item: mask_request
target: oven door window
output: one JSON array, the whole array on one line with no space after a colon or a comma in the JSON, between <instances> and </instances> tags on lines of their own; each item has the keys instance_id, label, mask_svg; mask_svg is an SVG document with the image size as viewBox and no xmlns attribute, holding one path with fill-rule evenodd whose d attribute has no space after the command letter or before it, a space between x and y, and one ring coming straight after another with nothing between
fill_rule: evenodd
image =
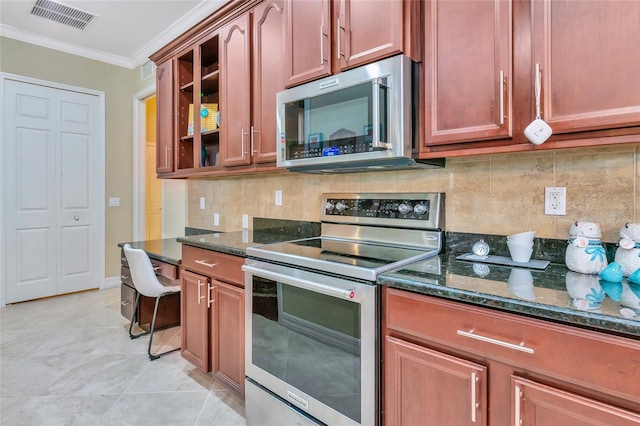
<instances>
[{"instance_id":1,"label":"oven door window","mask_svg":"<svg viewBox=\"0 0 640 426\"><path fill-rule=\"evenodd\" d=\"M358 422L361 418L361 362L360 349L361 312L360 304L259 277L253 275L252 324L252 361L254 365Z\"/></svg>"},{"instance_id":2,"label":"oven door window","mask_svg":"<svg viewBox=\"0 0 640 426\"><path fill-rule=\"evenodd\" d=\"M387 87L379 83L368 82L317 96L305 98L295 102L289 102L284 105L284 135L286 142L286 160L340 155L370 152L381 148L373 141L388 142L389 113ZM374 123L378 123L378 134L374 134Z\"/></svg>"}]
</instances>

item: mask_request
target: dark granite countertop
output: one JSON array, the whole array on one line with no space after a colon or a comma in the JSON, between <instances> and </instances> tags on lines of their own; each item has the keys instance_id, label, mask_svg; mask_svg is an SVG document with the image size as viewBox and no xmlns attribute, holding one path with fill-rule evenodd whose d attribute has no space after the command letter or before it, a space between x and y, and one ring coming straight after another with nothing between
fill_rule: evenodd
<instances>
[{"instance_id":1,"label":"dark granite countertop","mask_svg":"<svg viewBox=\"0 0 640 426\"><path fill-rule=\"evenodd\" d=\"M412 265L411 269L387 272L378 276L378 283L391 287L514 313L569 324L640 339L640 315L629 318L621 314L621 304L606 296L598 309L582 310L573 306L571 292L580 292L580 279L587 276L569 271L564 265L551 263L545 270L526 269L458 260L454 254L444 254L439 257L441 270L439 275L433 273L433 260Z\"/></svg>"},{"instance_id":2,"label":"dark granite countertop","mask_svg":"<svg viewBox=\"0 0 640 426\"><path fill-rule=\"evenodd\" d=\"M253 246L316 236L320 234L320 223L278 219L262 218L253 218L253 230L247 230L223 233L212 233L201 235L195 235L178 238L178 242L184 244L246 258L246 248Z\"/></svg>"},{"instance_id":3,"label":"dark granite countertop","mask_svg":"<svg viewBox=\"0 0 640 426\"><path fill-rule=\"evenodd\" d=\"M132 242L127 242L134 248L141 249L148 253L150 258L160 261L175 265L180 265L182 256L182 245L178 242L176 238L167 238L169 239L152 240ZM122 248L126 243L119 243L118 246Z\"/></svg>"},{"instance_id":4,"label":"dark granite countertop","mask_svg":"<svg viewBox=\"0 0 640 426\"><path fill-rule=\"evenodd\" d=\"M180 237L176 240L180 243L205 249L242 257L246 257L246 249L252 246L280 242L300 238L299 236L287 234L245 230L225 233L213 233L209 234Z\"/></svg>"}]
</instances>

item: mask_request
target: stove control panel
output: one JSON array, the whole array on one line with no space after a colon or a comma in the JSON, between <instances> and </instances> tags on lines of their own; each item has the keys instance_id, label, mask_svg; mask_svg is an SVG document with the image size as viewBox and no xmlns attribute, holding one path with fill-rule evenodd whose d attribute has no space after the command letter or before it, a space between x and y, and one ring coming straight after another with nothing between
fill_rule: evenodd
<instances>
[{"instance_id":1,"label":"stove control panel","mask_svg":"<svg viewBox=\"0 0 640 426\"><path fill-rule=\"evenodd\" d=\"M400 225L400 221L410 221L421 227L426 227L434 229L443 229L444 214L443 216L444 194L440 193L380 193L376 194L325 194L322 205L321 220L344 223L362 223L386 225L393 222L396 226L407 226L408 224Z\"/></svg>"}]
</instances>

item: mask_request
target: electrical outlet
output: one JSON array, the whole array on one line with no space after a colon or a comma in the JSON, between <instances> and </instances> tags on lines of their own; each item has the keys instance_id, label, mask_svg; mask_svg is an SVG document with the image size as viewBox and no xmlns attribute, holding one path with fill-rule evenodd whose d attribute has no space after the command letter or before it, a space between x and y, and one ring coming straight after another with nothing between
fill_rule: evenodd
<instances>
[{"instance_id":1,"label":"electrical outlet","mask_svg":"<svg viewBox=\"0 0 640 426\"><path fill-rule=\"evenodd\" d=\"M205 197L200 197L199 201L200 205L200 209L205 209Z\"/></svg>"},{"instance_id":2,"label":"electrical outlet","mask_svg":"<svg viewBox=\"0 0 640 426\"><path fill-rule=\"evenodd\" d=\"M275 206L282 206L282 190L276 190L275 193Z\"/></svg>"},{"instance_id":3,"label":"electrical outlet","mask_svg":"<svg viewBox=\"0 0 640 426\"><path fill-rule=\"evenodd\" d=\"M545 187L545 215L566 215L566 187Z\"/></svg>"}]
</instances>

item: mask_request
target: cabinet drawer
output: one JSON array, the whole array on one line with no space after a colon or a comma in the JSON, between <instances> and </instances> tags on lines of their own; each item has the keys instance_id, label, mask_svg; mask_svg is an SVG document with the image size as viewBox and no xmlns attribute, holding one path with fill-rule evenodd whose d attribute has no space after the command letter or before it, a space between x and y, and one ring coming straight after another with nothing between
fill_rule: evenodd
<instances>
[{"instance_id":1,"label":"cabinet drawer","mask_svg":"<svg viewBox=\"0 0 640 426\"><path fill-rule=\"evenodd\" d=\"M123 266L121 266L121 282L126 284L133 288L134 286L129 267Z\"/></svg>"},{"instance_id":2,"label":"cabinet drawer","mask_svg":"<svg viewBox=\"0 0 640 426\"><path fill-rule=\"evenodd\" d=\"M178 267L174 265L169 264L152 259L150 259L155 271L156 275L158 275L174 280L178 278Z\"/></svg>"},{"instance_id":3,"label":"cabinet drawer","mask_svg":"<svg viewBox=\"0 0 640 426\"><path fill-rule=\"evenodd\" d=\"M186 245L183 245L182 254L182 264L184 268L202 273L207 276L215 278L244 287L244 274L241 268L244 263L244 258L225 254L209 250L202 249Z\"/></svg>"},{"instance_id":4,"label":"cabinet drawer","mask_svg":"<svg viewBox=\"0 0 640 426\"><path fill-rule=\"evenodd\" d=\"M433 342L506 363L633 401L640 402L640 395L637 391L637 385L640 381L640 341L585 330L572 327L442 300L401 290L385 288L384 315L388 335L397 334L414 337L425 342Z\"/></svg>"},{"instance_id":5,"label":"cabinet drawer","mask_svg":"<svg viewBox=\"0 0 640 426\"><path fill-rule=\"evenodd\" d=\"M135 289L126 284L122 283L121 286L121 302L120 300L121 308L121 315L131 322L133 316L136 293Z\"/></svg>"}]
</instances>

